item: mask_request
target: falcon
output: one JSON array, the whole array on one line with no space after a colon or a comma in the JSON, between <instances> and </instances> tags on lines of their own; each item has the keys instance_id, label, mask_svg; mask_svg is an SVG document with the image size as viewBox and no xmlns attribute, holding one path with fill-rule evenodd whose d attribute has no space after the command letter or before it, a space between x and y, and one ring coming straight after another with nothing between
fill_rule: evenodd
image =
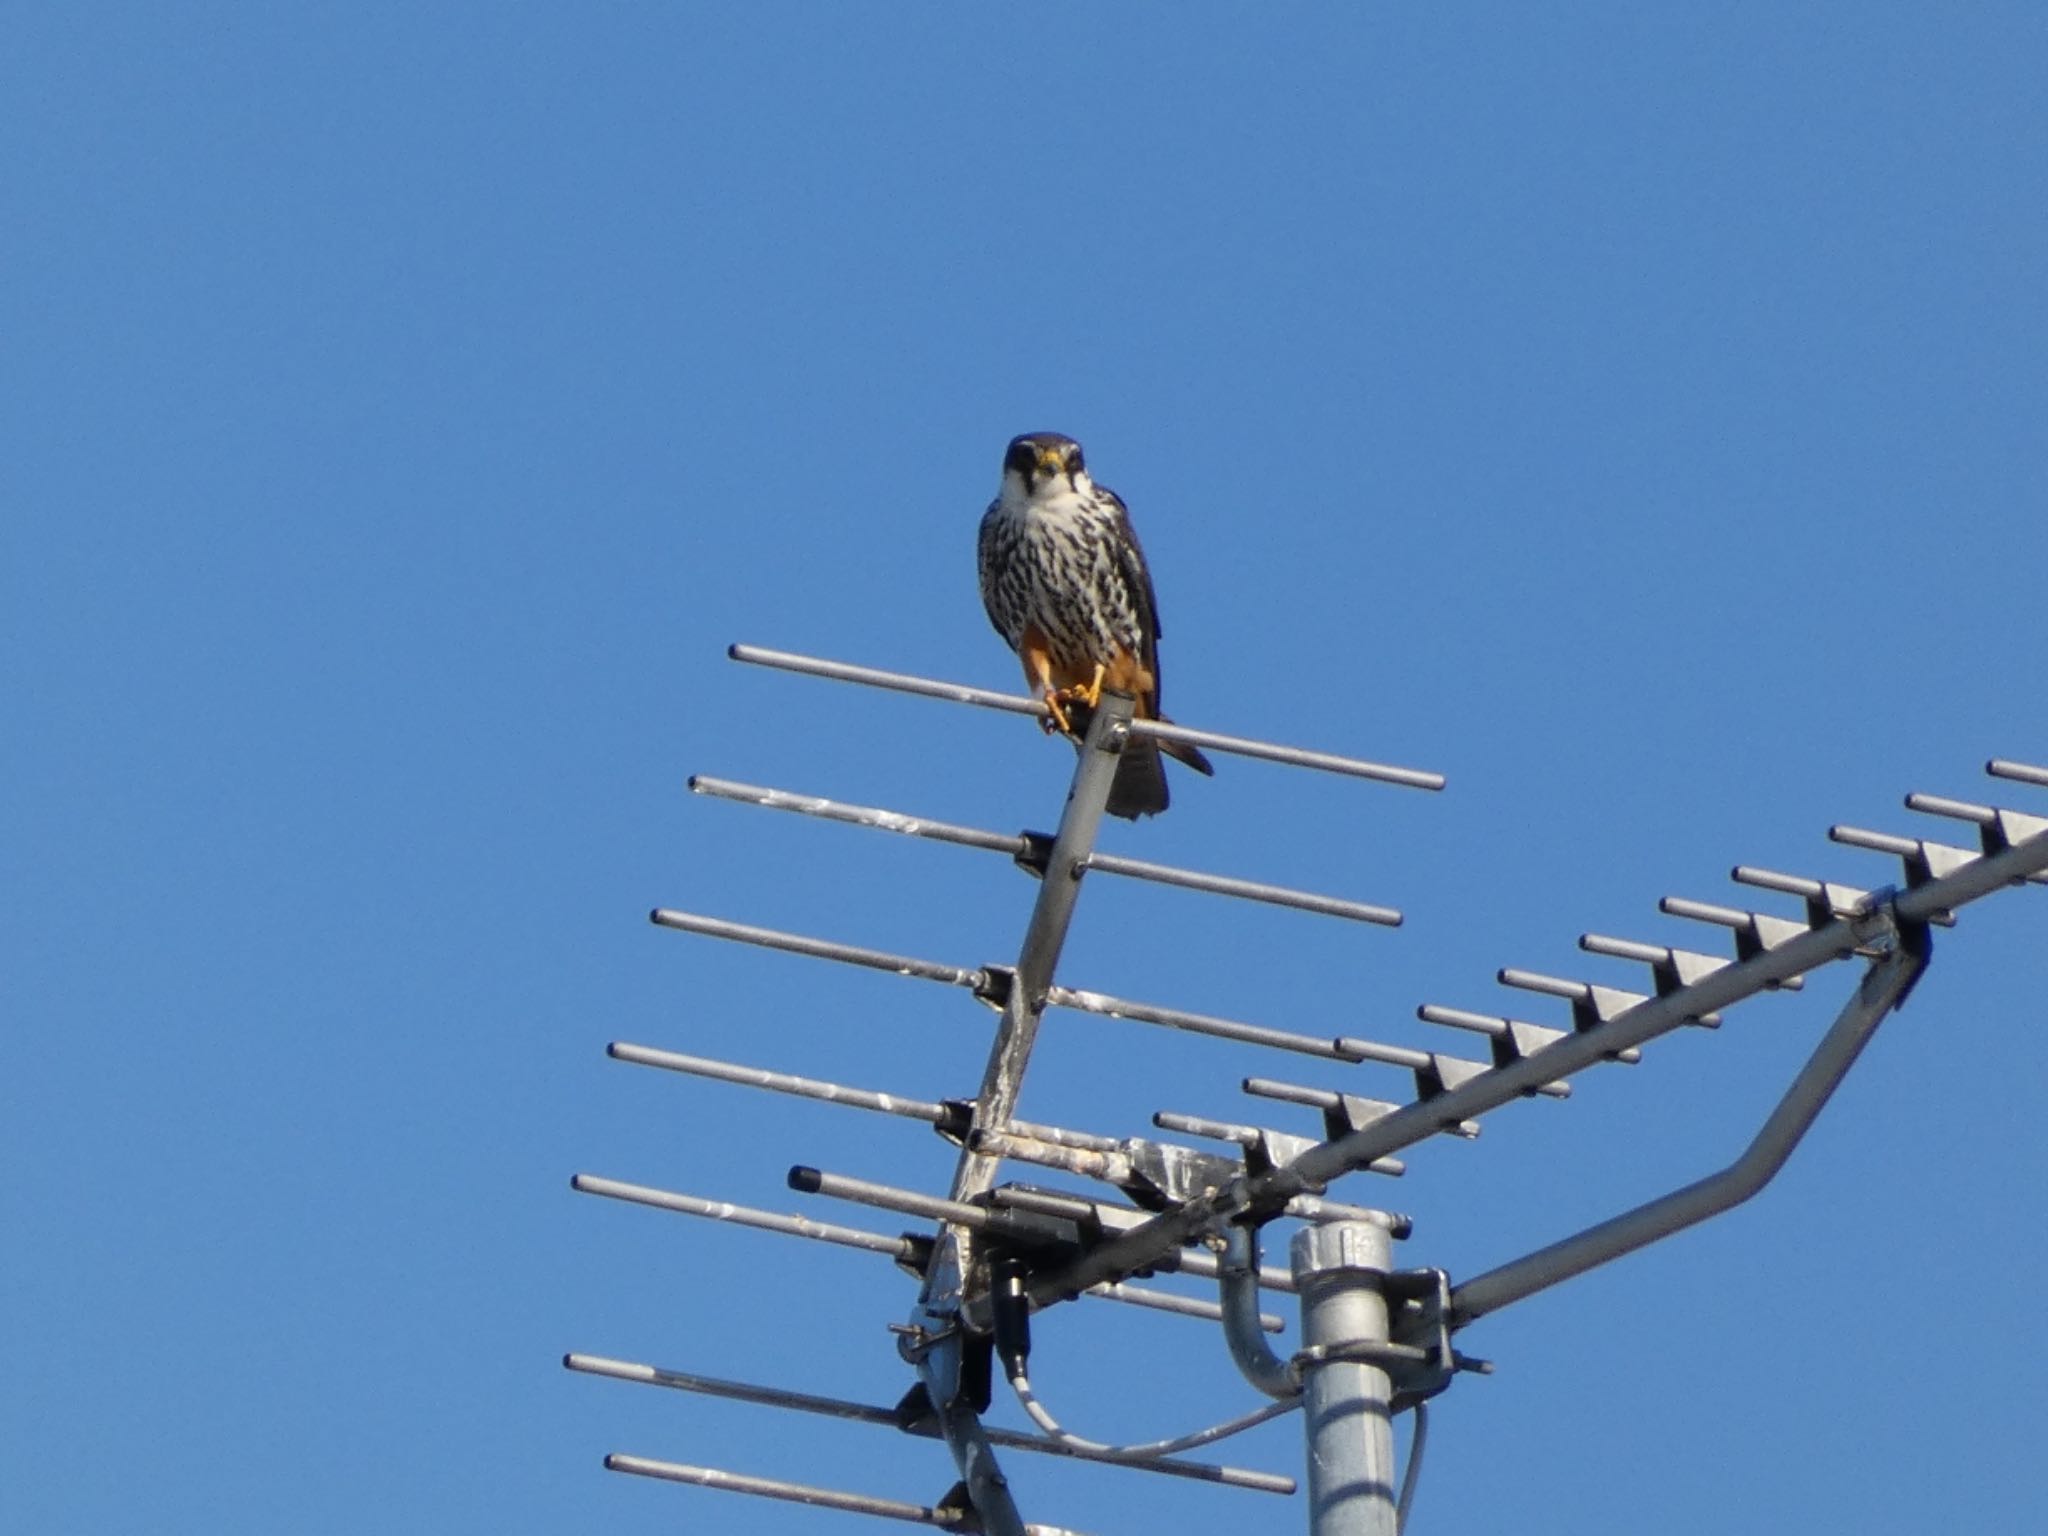
<instances>
[{"instance_id":1,"label":"falcon","mask_svg":"<svg viewBox=\"0 0 2048 1536\"><path fill-rule=\"evenodd\" d=\"M1157 646L1161 631L1153 584L1123 501L1112 491L1091 481L1079 443L1058 433L1032 433L1013 438L1006 451L999 492L980 523L978 557L981 596L993 626L1021 660L1028 684L1049 706L1046 726L1078 739L1105 688L1134 697L1137 718L1159 719L1160 671ZM1127 820L1164 811L1170 803L1161 750L1206 775L1214 772L1204 754L1189 745L1133 735L1120 760L1105 808Z\"/></svg>"}]
</instances>

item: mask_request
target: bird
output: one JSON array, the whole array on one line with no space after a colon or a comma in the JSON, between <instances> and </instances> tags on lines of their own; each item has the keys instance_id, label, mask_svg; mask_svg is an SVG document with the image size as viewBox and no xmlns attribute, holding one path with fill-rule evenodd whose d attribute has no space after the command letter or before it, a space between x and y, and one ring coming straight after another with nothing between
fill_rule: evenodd
<instances>
[{"instance_id":1,"label":"bird","mask_svg":"<svg viewBox=\"0 0 2048 1536\"><path fill-rule=\"evenodd\" d=\"M1105 687L1134 698L1136 718L1160 720L1159 615L1153 583L1124 503L1112 490L1091 480L1080 443L1059 433L1038 432L1015 436L1005 450L999 491L980 522L978 544L979 587L991 624L1022 662L1027 684L1048 706L1044 726L1078 740ZM1107 813L1127 819L1164 812L1170 802L1161 750L1207 776L1215 770L1198 748L1134 734L1121 756L1106 804Z\"/></svg>"}]
</instances>

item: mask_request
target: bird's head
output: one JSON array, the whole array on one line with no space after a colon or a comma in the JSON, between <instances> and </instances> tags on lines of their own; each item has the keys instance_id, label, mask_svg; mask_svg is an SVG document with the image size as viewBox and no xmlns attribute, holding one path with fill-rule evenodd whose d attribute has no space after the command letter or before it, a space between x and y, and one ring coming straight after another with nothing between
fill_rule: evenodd
<instances>
[{"instance_id":1,"label":"bird's head","mask_svg":"<svg viewBox=\"0 0 2048 1536\"><path fill-rule=\"evenodd\" d=\"M1090 487L1080 444L1057 433L1030 433L1013 438L1006 451L1003 470L1003 491L1028 499L1062 490L1086 492Z\"/></svg>"}]
</instances>

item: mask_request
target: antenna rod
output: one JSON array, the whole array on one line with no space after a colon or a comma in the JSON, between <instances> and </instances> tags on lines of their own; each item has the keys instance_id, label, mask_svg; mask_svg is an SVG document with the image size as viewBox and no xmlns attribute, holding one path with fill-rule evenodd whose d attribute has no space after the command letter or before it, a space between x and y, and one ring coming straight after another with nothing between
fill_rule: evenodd
<instances>
[{"instance_id":1,"label":"antenna rod","mask_svg":"<svg viewBox=\"0 0 2048 1536\"><path fill-rule=\"evenodd\" d=\"M986 985L986 975L979 969L952 966L907 956L670 909L656 909L649 915L653 924L684 932L741 942L943 983L978 991Z\"/></svg>"},{"instance_id":2,"label":"antenna rod","mask_svg":"<svg viewBox=\"0 0 2048 1536\"><path fill-rule=\"evenodd\" d=\"M1037 858L1052 839L1043 833L1004 834L871 806L867 806L699 774L688 780L691 792L731 801L1003 854L1035 870ZM1390 927L1402 924L1402 914L1393 908L1256 881L1186 869L1095 851L1083 863L1089 870Z\"/></svg>"},{"instance_id":3,"label":"antenna rod","mask_svg":"<svg viewBox=\"0 0 2048 1536\"><path fill-rule=\"evenodd\" d=\"M1986 764L1986 772L1992 776L2040 787L2048 787L2048 768L2002 759L1994 759Z\"/></svg>"},{"instance_id":4,"label":"antenna rod","mask_svg":"<svg viewBox=\"0 0 2048 1536\"><path fill-rule=\"evenodd\" d=\"M978 1529L972 1522L974 1511L945 1507L934 1507L649 1458L615 1453L604 1458L607 1470L844 1511L933 1526L950 1531L969 1532ZM1016 1527L1019 1536L1077 1536L1063 1529L1019 1522Z\"/></svg>"},{"instance_id":5,"label":"antenna rod","mask_svg":"<svg viewBox=\"0 0 2048 1536\"><path fill-rule=\"evenodd\" d=\"M727 649L732 660L960 703L1044 718L1048 712L1042 701L958 684L737 643ZM1127 729L1135 734L1200 746L1227 753L1426 790L1442 790L1445 781L1442 775L1156 721L1127 721Z\"/></svg>"},{"instance_id":6,"label":"antenna rod","mask_svg":"<svg viewBox=\"0 0 2048 1536\"><path fill-rule=\"evenodd\" d=\"M1095 851L1086 859L1087 869L1205 892L1251 900L1388 927L1399 927L1403 921L1402 913L1393 908L1284 887L1268 883L1193 871Z\"/></svg>"},{"instance_id":7,"label":"antenna rod","mask_svg":"<svg viewBox=\"0 0 2048 1536\"><path fill-rule=\"evenodd\" d=\"M1198 729L1163 721L1150 719L1133 721L1134 734L1300 767L1309 768L1401 786L1432 791L1442 791L1447 780L1439 773L1397 767L1343 756Z\"/></svg>"},{"instance_id":8,"label":"antenna rod","mask_svg":"<svg viewBox=\"0 0 2048 1536\"><path fill-rule=\"evenodd\" d=\"M573 1353L564 1356L564 1367L575 1372L878 1425L929 1438L939 1438L928 1419L904 1426L896 1409L682 1372L599 1356ZM1072 1458L1283 1495L1294 1493L1297 1484L1293 1478L1249 1469L1166 1458L1138 1461L1109 1457L1037 1435L992 1428L987 1431L991 1442L1008 1448Z\"/></svg>"},{"instance_id":9,"label":"antenna rod","mask_svg":"<svg viewBox=\"0 0 2048 1536\"><path fill-rule=\"evenodd\" d=\"M607 1046L607 1054L615 1060L850 1106L941 1125L949 1118L947 1105L821 1080L619 1041Z\"/></svg>"},{"instance_id":10,"label":"antenna rod","mask_svg":"<svg viewBox=\"0 0 2048 1536\"><path fill-rule=\"evenodd\" d=\"M883 1234L852 1227L588 1175L576 1175L570 1182L574 1190L684 1215L690 1215L784 1235L801 1237L880 1254L915 1274L923 1272L932 1240L921 1236ZM1086 1295L1158 1311L1216 1321L1221 1309L1206 1301L1118 1282L1090 1286ZM1188 1253L1189 1273L1203 1273L1192 1267L1208 1256L1197 1251ZM1281 1331L1280 1319L1269 1317L1270 1331Z\"/></svg>"},{"instance_id":11,"label":"antenna rod","mask_svg":"<svg viewBox=\"0 0 2048 1536\"><path fill-rule=\"evenodd\" d=\"M918 1240L907 1236L892 1236L788 1214L783 1214L580 1173L571 1178L571 1188L579 1192L781 1234L802 1237L883 1254L901 1264L915 1266L920 1262Z\"/></svg>"},{"instance_id":12,"label":"antenna rod","mask_svg":"<svg viewBox=\"0 0 2048 1536\"><path fill-rule=\"evenodd\" d=\"M1045 718L1049 712L1041 700L963 685L734 642L727 650L731 660L842 681L1008 712Z\"/></svg>"}]
</instances>

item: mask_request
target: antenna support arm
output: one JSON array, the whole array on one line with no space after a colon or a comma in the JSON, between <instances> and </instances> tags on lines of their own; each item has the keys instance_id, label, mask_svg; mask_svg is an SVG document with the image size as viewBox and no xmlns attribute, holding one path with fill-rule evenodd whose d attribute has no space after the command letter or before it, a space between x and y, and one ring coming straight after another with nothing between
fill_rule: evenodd
<instances>
[{"instance_id":1,"label":"antenna support arm","mask_svg":"<svg viewBox=\"0 0 2048 1536\"><path fill-rule=\"evenodd\" d=\"M1885 1015L1900 1003L1928 962L1923 928L1902 923L1902 933L1886 954L1870 965L1859 986L1746 1150L1725 1168L1694 1183L1452 1288L1449 1324L1455 1330L1501 1308L1719 1214L1754 1196L1778 1173L1853 1064Z\"/></svg>"}]
</instances>

